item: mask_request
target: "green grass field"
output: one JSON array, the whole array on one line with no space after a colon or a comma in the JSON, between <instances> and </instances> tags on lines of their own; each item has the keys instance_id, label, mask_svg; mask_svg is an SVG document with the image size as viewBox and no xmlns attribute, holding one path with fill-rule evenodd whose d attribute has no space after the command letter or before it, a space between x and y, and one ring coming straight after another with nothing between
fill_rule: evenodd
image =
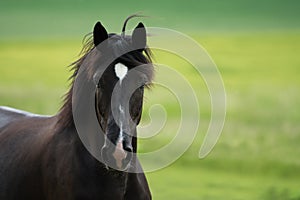
<instances>
[{"instance_id":1,"label":"green grass field","mask_svg":"<svg viewBox=\"0 0 300 200\"><path fill-rule=\"evenodd\" d=\"M144 20L147 25L168 27L187 33L200 43L209 53L216 63L222 75L227 95L227 117L221 137L212 152L203 160L197 158L210 117L209 97L202 79L193 74L189 65L175 59L170 55L155 52L156 61L169 63L174 69L180 70L196 89L201 111L201 122L197 136L191 146L179 160L164 169L147 174L154 199L197 199L211 200L224 199L233 200L237 199L292 200L300 199L300 127L299 123L300 119L300 78L300 24L299 3L295 1L244 1L212 1L208 3L204 1L194 1L183 3L178 0L171 3L154 1L147 3L136 2L135 6L123 3L117 4L107 3L103 7L101 2L65 1L58 6L56 1L35 2L29 1L20 2L15 0L0 2L0 105L5 105L43 114L55 114L61 105L61 97L67 91L69 83L67 80L70 74L66 66L76 59L81 47L81 37L90 31L95 21L100 18L109 30L118 31L126 15L143 10L146 14L158 16ZM168 119L166 126L158 136L147 141L140 140L140 151L156 150L174 137L173 130L180 118L177 101L170 101L160 88L155 87L146 93L143 121L147 123L149 108L153 103L159 103L165 107ZM157 79L167 77L167 74L158 74ZM137 21L130 23L131 27L135 25Z\"/></svg>"}]
</instances>

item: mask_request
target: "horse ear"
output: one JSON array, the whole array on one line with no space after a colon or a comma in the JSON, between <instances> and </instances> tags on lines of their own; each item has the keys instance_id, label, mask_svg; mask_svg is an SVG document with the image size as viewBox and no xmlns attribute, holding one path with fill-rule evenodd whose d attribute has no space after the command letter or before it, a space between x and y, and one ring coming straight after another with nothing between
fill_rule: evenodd
<instances>
[{"instance_id":1,"label":"horse ear","mask_svg":"<svg viewBox=\"0 0 300 200\"><path fill-rule=\"evenodd\" d=\"M99 21L95 24L93 32L93 36L94 44L96 46L100 44L102 42L108 38L108 35L106 30Z\"/></svg>"},{"instance_id":2,"label":"horse ear","mask_svg":"<svg viewBox=\"0 0 300 200\"><path fill-rule=\"evenodd\" d=\"M143 23L140 22L134 30L132 36L132 44L134 49L136 49L141 50L141 51L145 49L147 41L146 40L146 30L143 24Z\"/></svg>"}]
</instances>

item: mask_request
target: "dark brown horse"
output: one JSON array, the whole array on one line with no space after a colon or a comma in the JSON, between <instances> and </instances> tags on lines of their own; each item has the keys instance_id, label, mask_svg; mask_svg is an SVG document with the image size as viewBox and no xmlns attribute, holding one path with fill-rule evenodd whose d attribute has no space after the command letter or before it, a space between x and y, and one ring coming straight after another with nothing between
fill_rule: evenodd
<instances>
[{"instance_id":1,"label":"dark brown horse","mask_svg":"<svg viewBox=\"0 0 300 200\"><path fill-rule=\"evenodd\" d=\"M131 17L125 21L121 34L108 34L99 21L94 27L93 36L85 43L83 56L73 64L72 86L65 98L64 104L58 113L53 116L41 116L6 107L0 107L0 200L7 200L34 199L61 200L77 199L90 200L120 200L151 199L151 194L144 173L134 173L127 169L133 166L140 169L140 166L136 156L137 146L136 128L141 118L144 88L152 79L153 68L151 64L150 50L146 47L146 30L142 23L135 28L131 36L125 34L126 23ZM100 140L95 142L96 148L103 162L94 157L83 143L74 119L74 113L88 112L88 117L84 117L83 122L87 134L94 129L89 123L89 112L95 112L98 125L103 133L99 133ZM88 97L84 96L81 90L84 86L92 84L95 89L92 97L94 101L93 110L86 109L81 104L88 102ZM135 77L129 77L129 72L142 65L147 67L140 68ZM75 88L74 83L78 76L81 76L79 87ZM140 85L131 92L127 89L130 85ZM103 65L109 56L114 57L113 61ZM117 86L119 88L115 95L112 94ZM84 73L80 75L80 70L84 67ZM78 100L75 104L74 97ZM101 70L101 76L97 76ZM143 80L137 84L137 80ZM105 48L100 48L101 44Z\"/></svg>"}]
</instances>

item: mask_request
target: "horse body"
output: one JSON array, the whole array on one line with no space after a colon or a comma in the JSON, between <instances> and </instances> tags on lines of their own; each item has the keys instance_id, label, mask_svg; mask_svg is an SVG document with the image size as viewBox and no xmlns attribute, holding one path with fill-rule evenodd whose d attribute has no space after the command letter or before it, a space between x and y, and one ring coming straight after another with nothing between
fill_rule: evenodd
<instances>
[{"instance_id":1,"label":"horse body","mask_svg":"<svg viewBox=\"0 0 300 200\"><path fill-rule=\"evenodd\" d=\"M59 113L53 116L38 115L7 107L0 107L0 200L17 200L21 199L40 200L70 200L79 199L90 200L94 199L113 200L151 200L151 193L144 173L132 173L121 169L134 164L136 168L142 169L136 156L127 156L131 153L136 153L137 149L136 126L139 122L141 116L143 92L143 87L136 90L130 98L129 109L125 101L129 93L124 90L134 80L127 80L127 71L133 68L139 64L147 64L148 60L143 54L145 50L146 34L143 26L140 22L137 28L142 28L141 35L137 30L133 33L132 44L139 49L118 58L118 63L114 63L109 66L112 70L108 70L97 83L96 102L95 109L99 123L105 135L105 141L100 141L100 149L103 156L113 161L115 169L109 168L107 164L99 161L88 151L79 137L73 117L73 104L72 100L73 84L66 96L64 104ZM102 25L98 22L94 28L94 43L81 59L75 62L74 73L72 78L76 77L80 67L83 63L92 71L97 66L89 66L93 61L85 60L95 55L100 55L96 47L101 41L113 36L112 42L114 46L111 52L115 51L123 42L126 48L130 46L124 36L108 35ZM118 84L123 91L117 95L118 101L115 107L121 109L110 108L113 85ZM113 109L121 113L119 118L115 120L112 115ZM121 65L126 71L117 71L116 67ZM141 77L150 76L150 71ZM123 111L128 110L131 117ZM143 39L141 43L136 38ZM123 31L127 22L130 17L125 22ZM91 78L86 82L92 82ZM95 57L96 61L101 59ZM89 127L87 123L87 133ZM118 82L119 78L122 84Z\"/></svg>"},{"instance_id":2,"label":"horse body","mask_svg":"<svg viewBox=\"0 0 300 200\"><path fill-rule=\"evenodd\" d=\"M69 127L62 131L56 128L59 116L45 116L37 115L17 110L0 107L0 121L10 121L0 128L0 195L0 199L37 199L57 200L80 199L95 199L95 197L100 197L100 199L150 199L150 193L146 179L144 174L127 173L115 171L107 171L106 167L92 156L85 148L80 140L76 131L75 127Z\"/></svg>"}]
</instances>

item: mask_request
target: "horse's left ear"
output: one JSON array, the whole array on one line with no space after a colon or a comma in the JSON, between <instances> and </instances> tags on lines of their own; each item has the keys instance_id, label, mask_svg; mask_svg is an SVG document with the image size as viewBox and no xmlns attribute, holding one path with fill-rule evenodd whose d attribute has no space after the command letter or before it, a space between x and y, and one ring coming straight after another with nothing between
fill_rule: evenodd
<instances>
[{"instance_id":1,"label":"horse's left ear","mask_svg":"<svg viewBox=\"0 0 300 200\"><path fill-rule=\"evenodd\" d=\"M143 51L146 47L147 40L146 37L146 30L144 24L140 22L134 30L132 36L132 42L133 48L139 50Z\"/></svg>"},{"instance_id":2,"label":"horse's left ear","mask_svg":"<svg viewBox=\"0 0 300 200\"><path fill-rule=\"evenodd\" d=\"M108 34L106 30L100 22L98 21L95 25L94 27L93 34L94 45L96 46L100 44L102 42L108 38Z\"/></svg>"}]
</instances>

